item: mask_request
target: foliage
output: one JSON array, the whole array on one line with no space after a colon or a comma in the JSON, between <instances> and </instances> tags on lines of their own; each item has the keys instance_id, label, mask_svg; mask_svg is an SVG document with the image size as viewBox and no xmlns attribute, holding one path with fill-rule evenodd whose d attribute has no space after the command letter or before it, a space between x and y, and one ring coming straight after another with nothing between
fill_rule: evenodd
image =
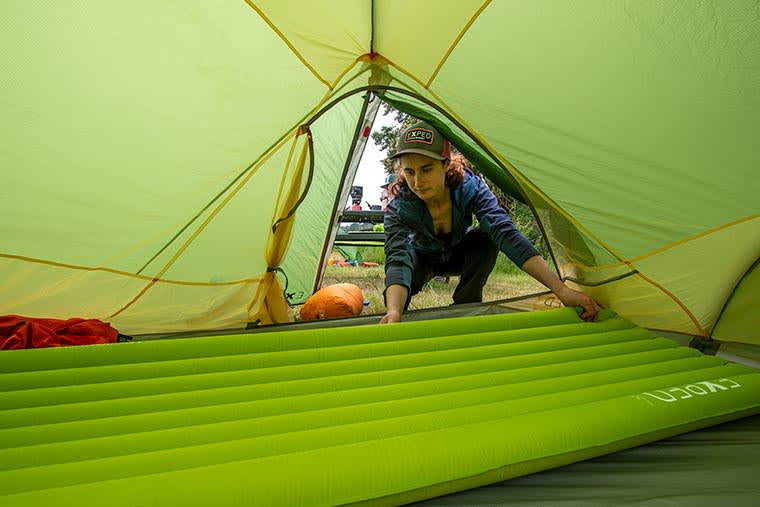
<instances>
[{"instance_id":1,"label":"foliage","mask_svg":"<svg viewBox=\"0 0 760 507\"><path fill-rule=\"evenodd\" d=\"M538 251L545 259L549 260L551 256L548 246L530 207L521 202L510 198L507 204L507 209L517 229L535 246Z\"/></svg>"},{"instance_id":2,"label":"foliage","mask_svg":"<svg viewBox=\"0 0 760 507\"><path fill-rule=\"evenodd\" d=\"M382 265L385 261L385 254L383 246L367 246L365 247L360 247L358 248L362 261L371 262L375 262Z\"/></svg>"},{"instance_id":3,"label":"foliage","mask_svg":"<svg viewBox=\"0 0 760 507\"><path fill-rule=\"evenodd\" d=\"M518 274L522 272L520 268L515 265L506 255L500 252L497 258L495 266L492 273L506 274L510 275L514 275Z\"/></svg>"},{"instance_id":4,"label":"foliage","mask_svg":"<svg viewBox=\"0 0 760 507\"><path fill-rule=\"evenodd\" d=\"M401 130L417 121L415 118L394 108L387 103L383 103L383 116L390 114L394 115L395 124L390 126L383 126L377 131L372 132L371 136L376 145L390 157L395 151L397 140ZM385 158L383 162L386 174L392 173L392 169L393 161L389 158Z\"/></svg>"}]
</instances>

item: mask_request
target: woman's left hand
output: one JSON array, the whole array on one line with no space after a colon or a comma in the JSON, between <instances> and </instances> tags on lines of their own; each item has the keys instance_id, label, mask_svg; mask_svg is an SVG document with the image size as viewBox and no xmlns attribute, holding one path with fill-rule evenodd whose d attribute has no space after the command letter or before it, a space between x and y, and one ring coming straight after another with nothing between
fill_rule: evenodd
<instances>
[{"instance_id":1,"label":"woman's left hand","mask_svg":"<svg viewBox=\"0 0 760 507\"><path fill-rule=\"evenodd\" d=\"M564 285L564 289L557 295L565 306L572 307L582 307L583 311L580 316L584 321L593 322L597 321L599 311L606 306L597 301L590 296L586 294L568 287Z\"/></svg>"}]
</instances>

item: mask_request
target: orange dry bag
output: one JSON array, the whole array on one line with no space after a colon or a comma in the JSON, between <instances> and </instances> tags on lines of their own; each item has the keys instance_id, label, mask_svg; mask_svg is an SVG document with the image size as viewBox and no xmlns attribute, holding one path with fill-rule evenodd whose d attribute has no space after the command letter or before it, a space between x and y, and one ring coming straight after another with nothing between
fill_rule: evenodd
<instances>
[{"instance_id":1,"label":"orange dry bag","mask_svg":"<svg viewBox=\"0 0 760 507\"><path fill-rule=\"evenodd\" d=\"M300 311L301 320L315 320L358 315L361 313L363 306L363 296L361 290L358 286L348 283L340 283L322 288L311 296L302 307Z\"/></svg>"}]
</instances>

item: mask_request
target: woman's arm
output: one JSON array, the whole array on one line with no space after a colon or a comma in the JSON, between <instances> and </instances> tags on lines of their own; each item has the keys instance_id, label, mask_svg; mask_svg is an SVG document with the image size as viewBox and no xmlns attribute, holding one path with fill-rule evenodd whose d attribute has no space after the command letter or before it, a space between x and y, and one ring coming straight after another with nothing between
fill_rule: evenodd
<instances>
[{"instance_id":1,"label":"woman's arm","mask_svg":"<svg viewBox=\"0 0 760 507\"><path fill-rule=\"evenodd\" d=\"M596 321L598 318L598 313L604 306L588 295L570 288L566 286L562 280L554 273L542 257L537 255L530 258L524 262L521 268L552 291L561 300L564 305L569 307L576 306L581 306L584 310L580 317L587 321Z\"/></svg>"},{"instance_id":2,"label":"woman's arm","mask_svg":"<svg viewBox=\"0 0 760 507\"><path fill-rule=\"evenodd\" d=\"M580 306L584 308L580 318L589 321L597 321L598 313L604 306L586 294L567 287L564 283L551 269L539 254L535 247L514 225L506 210L499 206L495 196L480 179L473 180L477 190L473 200L474 211L480 222L480 227L488 233L492 241L518 266L552 291L562 302L566 306Z\"/></svg>"},{"instance_id":3,"label":"woman's arm","mask_svg":"<svg viewBox=\"0 0 760 507\"><path fill-rule=\"evenodd\" d=\"M540 254L536 248L515 226L507 210L501 206L493 193L480 178L473 176L469 179L470 192L468 206L478 219L480 229L487 233L492 242L517 266L521 266L530 258Z\"/></svg>"},{"instance_id":4,"label":"woman's arm","mask_svg":"<svg viewBox=\"0 0 760 507\"><path fill-rule=\"evenodd\" d=\"M408 239L411 232L410 228L400 220L398 206L401 201L397 198L390 203L384 217L384 228L385 240L384 245L385 257L385 290L384 295L386 307L386 314L379 323L399 322L403 313L411 284L412 260L409 248Z\"/></svg>"},{"instance_id":5,"label":"woman's arm","mask_svg":"<svg viewBox=\"0 0 760 507\"><path fill-rule=\"evenodd\" d=\"M387 287L385 294L386 302L386 313L380 321L381 324L396 322L400 322L403 311L408 295L408 290L404 285L394 284Z\"/></svg>"}]
</instances>

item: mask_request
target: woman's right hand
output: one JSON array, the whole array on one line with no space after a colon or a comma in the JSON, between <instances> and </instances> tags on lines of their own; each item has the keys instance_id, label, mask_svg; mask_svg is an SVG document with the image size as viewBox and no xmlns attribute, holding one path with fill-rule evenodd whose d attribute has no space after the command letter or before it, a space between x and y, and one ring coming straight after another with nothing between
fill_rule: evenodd
<instances>
[{"instance_id":1,"label":"woman's right hand","mask_svg":"<svg viewBox=\"0 0 760 507\"><path fill-rule=\"evenodd\" d=\"M382 324L392 323L401 321L401 312L392 310L389 310L382 318L379 323Z\"/></svg>"},{"instance_id":2,"label":"woman's right hand","mask_svg":"<svg viewBox=\"0 0 760 507\"><path fill-rule=\"evenodd\" d=\"M386 304L386 313L379 322L381 324L392 323L401 321L405 301L407 300L408 290L405 286L398 284L392 284L386 288L385 294Z\"/></svg>"}]
</instances>

